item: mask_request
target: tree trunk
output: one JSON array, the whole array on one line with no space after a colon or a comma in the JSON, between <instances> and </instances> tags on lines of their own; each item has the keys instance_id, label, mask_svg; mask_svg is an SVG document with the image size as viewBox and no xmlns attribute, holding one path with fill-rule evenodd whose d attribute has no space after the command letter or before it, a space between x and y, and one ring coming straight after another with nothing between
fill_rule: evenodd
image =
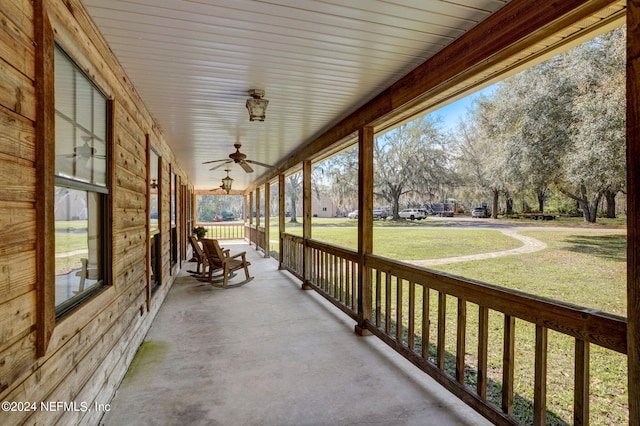
<instances>
[{"instance_id":1,"label":"tree trunk","mask_svg":"<svg viewBox=\"0 0 640 426\"><path fill-rule=\"evenodd\" d=\"M291 204L291 214L290 223L297 223L297 213L296 209L297 197L296 197L292 195L290 198Z\"/></svg>"},{"instance_id":2,"label":"tree trunk","mask_svg":"<svg viewBox=\"0 0 640 426\"><path fill-rule=\"evenodd\" d=\"M617 191L606 190L604 196L605 194L607 208L606 211L606 217L609 218L616 218L616 203L615 198L617 194Z\"/></svg>"},{"instance_id":3,"label":"tree trunk","mask_svg":"<svg viewBox=\"0 0 640 426\"><path fill-rule=\"evenodd\" d=\"M506 214L509 215L513 214L514 208L514 202L510 195L505 195L506 199Z\"/></svg>"},{"instance_id":4,"label":"tree trunk","mask_svg":"<svg viewBox=\"0 0 640 426\"><path fill-rule=\"evenodd\" d=\"M544 212L544 206L545 196L545 192L543 191L537 191L537 199L539 204L538 209L539 212Z\"/></svg>"},{"instance_id":5,"label":"tree trunk","mask_svg":"<svg viewBox=\"0 0 640 426\"><path fill-rule=\"evenodd\" d=\"M492 203L492 209L491 216L493 219L497 219L498 212L499 198L499 191L495 189L492 189L493 200Z\"/></svg>"}]
</instances>

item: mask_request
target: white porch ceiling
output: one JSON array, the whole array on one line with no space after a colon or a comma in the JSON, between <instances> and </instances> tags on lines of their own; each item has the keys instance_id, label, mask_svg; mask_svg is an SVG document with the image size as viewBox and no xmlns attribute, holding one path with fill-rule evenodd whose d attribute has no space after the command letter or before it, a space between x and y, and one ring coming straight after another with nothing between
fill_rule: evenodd
<instances>
[{"instance_id":1,"label":"white porch ceiling","mask_svg":"<svg viewBox=\"0 0 640 426\"><path fill-rule=\"evenodd\" d=\"M219 187L225 166L210 172L211 165L202 165L203 161L227 158L237 141L250 160L275 165L298 147L326 130L506 4L507 0L274 0L82 0L87 9L154 117L181 165L193 180L196 190ZM245 105L249 89L264 89L269 103L265 122L250 122ZM235 163L231 168L235 188L241 189L268 170L255 164L253 174L247 174Z\"/></svg>"}]
</instances>

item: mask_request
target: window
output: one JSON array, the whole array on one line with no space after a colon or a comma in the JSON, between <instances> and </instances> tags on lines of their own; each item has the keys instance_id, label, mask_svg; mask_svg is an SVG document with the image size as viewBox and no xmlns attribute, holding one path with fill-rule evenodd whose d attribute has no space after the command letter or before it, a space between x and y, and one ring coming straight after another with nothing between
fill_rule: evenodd
<instances>
[{"instance_id":1,"label":"window","mask_svg":"<svg viewBox=\"0 0 640 426\"><path fill-rule=\"evenodd\" d=\"M161 179L160 178L160 156L151 148L150 153L149 175L150 181L149 204L149 227L150 249L150 278L151 294L156 291L161 282L161 247L160 204Z\"/></svg>"},{"instance_id":2,"label":"window","mask_svg":"<svg viewBox=\"0 0 640 426\"><path fill-rule=\"evenodd\" d=\"M108 102L105 96L101 93L60 48L56 45L54 62L55 78L55 245L55 293L56 317L61 317L100 288L107 279L108 252L107 248L108 222L108 174L107 170L108 136Z\"/></svg>"}]
</instances>

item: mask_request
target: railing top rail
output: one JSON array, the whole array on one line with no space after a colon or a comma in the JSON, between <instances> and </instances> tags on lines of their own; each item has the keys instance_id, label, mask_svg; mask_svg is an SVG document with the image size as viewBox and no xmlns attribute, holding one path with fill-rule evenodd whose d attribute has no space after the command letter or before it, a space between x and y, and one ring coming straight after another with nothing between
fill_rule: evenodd
<instances>
[{"instance_id":1,"label":"railing top rail","mask_svg":"<svg viewBox=\"0 0 640 426\"><path fill-rule=\"evenodd\" d=\"M243 222L201 222L203 223L196 222L194 226L213 227L226 227L243 226Z\"/></svg>"},{"instance_id":2,"label":"railing top rail","mask_svg":"<svg viewBox=\"0 0 640 426\"><path fill-rule=\"evenodd\" d=\"M374 255L365 255L366 266L389 273L395 276L491 309L598 345L625 354L627 350L626 338L627 324L626 318L579 306L496 286L473 280L435 271Z\"/></svg>"},{"instance_id":3,"label":"railing top rail","mask_svg":"<svg viewBox=\"0 0 640 426\"><path fill-rule=\"evenodd\" d=\"M282 233L283 238L286 239L302 244L304 241L303 237L297 235L285 233Z\"/></svg>"},{"instance_id":4,"label":"railing top rail","mask_svg":"<svg viewBox=\"0 0 640 426\"><path fill-rule=\"evenodd\" d=\"M316 240L308 239L307 242L307 246L311 248L325 251L329 253L348 260L354 261L354 262L358 260L358 255L357 251L347 248L330 244Z\"/></svg>"}]
</instances>

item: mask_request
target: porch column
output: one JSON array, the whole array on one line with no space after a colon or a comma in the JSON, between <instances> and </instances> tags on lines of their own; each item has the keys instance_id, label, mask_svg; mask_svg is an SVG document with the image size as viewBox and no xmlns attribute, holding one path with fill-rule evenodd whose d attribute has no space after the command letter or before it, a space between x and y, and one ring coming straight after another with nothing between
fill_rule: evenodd
<instances>
[{"instance_id":1,"label":"porch column","mask_svg":"<svg viewBox=\"0 0 640 426\"><path fill-rule=\"evenodd\" d=\"M285 206L285 174L278 174L278 205L279 213L278 217L279 225L279 269L283 269L282 258L283 260L283 234L285 231L285 213L286 215Z\"/></svg>"},{"instance_id":2,"label":"porch column","mask_svg":"<svg viewBox=\"0 0 640 426\"><path fill-rule=\"evenodd\" d=\"M261 215L260 208L260 188L258 185L255 190L255 201L256 209L255 207L256 214L256 218L255 223L256 227L260 226L260 213Z\"/></svg>"},{"instance_id":3,"label":"porch column","mask_svg":"<svg viewBox=\"0 0 640 426\"><path fill-rule=\"evenodd\" d=\"M311 161L306 159L303 163L303 246L303 280L302 289L306 290L311 288L308 284L310 277L310 251L307 246L307 240L311 238L311 219L312 215L311 196Z\"/></svg>"},{"instance_id":4,"label":"porch column","mask_svg":"<svg viewBox=\"0 0 640 426\"><path fill-rule=\"evenodd\" d=\"M264 224L265 231L264 232L265 245L264 250L265 250L264 257L266 258L270 257L270 217L269 219L270 213L270 183L266 181L265 186L264 196L265 202L264 213L265 217Z\"/></svg>"},{"instance_id":5,"label":"porch column","mask_svg":"<svg viewBox=\"0 0 640 426\"><path fill-rule=\"evenodd\" d=\"M371 334L366 328L366 322L371 320L372 310L372 274L371 269L365 266L365 256L373 251L373 238L372 234L373 220L373 128L369 127L359 128L358 151L358 255L359 260L357 312L358 316L358 323L355 328L356 334L365 335Z\"/></svg>"},{"instance_id":6,"label":"porch column","mask_svg":"<svg viewBox=\"0 0 640 426\"><path fill-rule=\"evenodd\" d=\"M243 216L242 214L243 223L246 224L247 220L248 202L247 198L248 194L245 192L243 195Z\"/></svg>"},{"instance_id":7,"label":"porch column","mask_svg":"<svg viewBox=\"0 0 640 426\"><path fill-rule=\"evenodd\" d=\"M627 110L627 190L627 233L628 237L627 254L627 321L629 412L629 425L640 425L640 102L639 98L640 80L640 0L628 0L627 5Z\"/></svg>"}]
</instances>

